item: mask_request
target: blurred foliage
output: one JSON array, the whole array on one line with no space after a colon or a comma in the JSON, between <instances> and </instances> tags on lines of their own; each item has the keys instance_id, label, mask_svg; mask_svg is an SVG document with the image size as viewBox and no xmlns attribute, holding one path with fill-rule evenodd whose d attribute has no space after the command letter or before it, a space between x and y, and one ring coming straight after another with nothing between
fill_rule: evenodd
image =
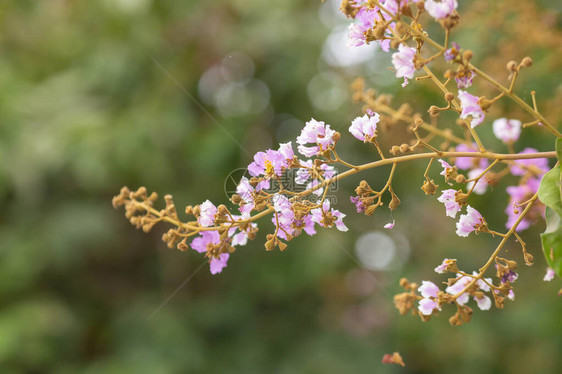
<instances>
[{"instance_id":1,"label":"blurred foliage","mask_svg":"<svg viewBox=\"0 0 562 374\"><path fill-rule=\"evenodd\" d=\"M561 306L556 294L558 285L541 282L546 264L540 255L539 233L545 226L541 222L524 234L537 262L533 268L521 268L514 301L503 310L477 313L470 324L452 329L447 323L447 310L428 324L410 316L399 317L389 295L399 291L397 281L403 274L413 280L427 279L444 256L457 257L464 268L479 268L496 242L483 236L462 240L453 235L453 222L445 217L440 205L420 192L422 163L399 167L395 189L404 203L396 213L396 235L409 242L410 256L401 267L372 274L385 288L379 287L345 254L362 232L380 229L390 216L383 209L371 218L354 215L347 196L358 180L346 181L340 186L340 208L348 214L349 232L295 240L284 253L265 253L261 243L269 222L262 222L261 238L235 253L223 275L211 277L198 254L170 251L160 240L164 227L146 235L131 228L120 212L112 210L110 199L124 185L174 194L177 205L198 203L204 200L226 201L222 183L230 171L249 164L249 155L274 143L291 140L312 115L343 131L359 110L337 86L325 98L344 97L339 105L313 105L316 86L309 84L316 76L318 84L345 84L358 75L365 75L377 91L396 94L395 103L408 102L421 113L441 96L425 82L401 89L388 69L388 56L376 57L376 65L363 64L345 68L330 66L321 56L332 27L323 15L334 2L241 0L225 1L140 0L52 1L8 0L0 2L0 203L0 373L323 373L362 372L555 373L562 364ZM550 119L560 125L560 7L550 3L497 1L487 13L488 0L465 4L466 22L452 39L475 50L475 60L501 75L506 61L530 54L536 65L524 73L517 89L525 95L534 88ZM269 103L259 111L231 115L201 98L200 78L238 50L253 60L252 82L263 89L255 100L269 96ZM493 227L504 227L507 196L501 187L493 194L477 198L475 205L488 207L488 220ZM341 153L357 163L373 158L372 150L344 136ZM379 364L384 353L400 351L407 365L405 370ZM551 147L541 129L528 130L528 143L542 150ZM493 139L489 123L478 130L487 143L501 145ZM379 171L366 177L373 186L384 181L387 172ZM404 137L398 128L389 135L388 145ZM520 113L511 103L502 100L504 112ZM508 249L514 259L522 260L515 242ZM515 33L514 24L538 32Z\"/></svg>"}]
</instances>

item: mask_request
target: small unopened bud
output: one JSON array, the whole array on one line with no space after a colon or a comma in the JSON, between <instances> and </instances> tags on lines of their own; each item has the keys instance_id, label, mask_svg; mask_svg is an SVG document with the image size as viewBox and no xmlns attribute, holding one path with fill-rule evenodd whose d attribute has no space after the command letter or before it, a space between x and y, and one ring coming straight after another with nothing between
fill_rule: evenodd
<instances>
[{"instance_id":1,"label":"small unopened bud","mask_svg":"<svg viewBox=\"0 0 562 374\"><path fill-rule=\"evenodd\" d=\"M407 279L408 278L401 278L399 282L399 285L404 288L408 288L409 287L409 283Z\"/></svg>"},{"instance_id":2,"label":"small unopened bud","mask_svg":"<svg viewBox=\"0 0 562 374\"><path fill-rule=\"evenodd\" d=\"M332 137L332 138L334 141L335 142L339 141L340 137L341 139L341 134L339 132L335 132Z\"/></svg>"},{"instance_id":3,"label":"small unopened bud","mask_svg":"<svg viewBox=\"0 0 562 374\"><path fill-rule=\"evenodd\" d=\"M484 97L486 96L481 96L478 100L478 104L483 111L487 111L492 104L494 102Z\"/></svg>"},{"instance_id":4,"label":"small unopened bud","mask_svg":"<svg viewBox=\"0 0 562 374\"><path fill-rule=\"evenodd\" d=\"M428 113L432 116L436 116L441 112L440 108L434 105L433 105L429 107Z\"/></svg>"},{"instance_id":5,"label":"small unopened bud","mask_svg":"<svg viewBox=\"0 0 562 374\"><path fill-rule=\"evenodd\" d=\"M460 184L465 183L466 183L466 177L462 174L458 174L455 179L455 182Z\"/></svg>"},{"instance_id":6,"label":"small unopened bud","mask_svg":"<svg viewBox=\"0 0 562 374\"><path fill-rule=\"evenodd\" d=\"M517 262L515 261L509 260L505 260L505 261L507 265L510 270L514 270L517 269Z\"/></svg>"},{"instance_id":7,"label":"small unopened bud","mask_svg":"<svg viewBox=\"0 0 562 374\"><path fill-rule=\"evenodd\" d=\"M391 147L390 153L393 154L395 157L400 151L400 147L395 145Z\"/></svg>"},{"instance_id":8,"label":"small unopened bud","mask_svg":"<svg viewBox=\"0 0 562 374\"><path fill-rule=\"evenodd\" d=\"M251 177L253 178L250 178L249 182L252 187L256 187L258 185L259 181L260 180L256 177Z\"/></svg>"},{"instance_id":9,"label":"small unopened bud","mask_svg":"<svg viewBox=\"0 0 562 374\"><path fill-rule=\"evenodd\" d=\"M517 70L517 62L512 60L507 63L506 67L508 71L513 71Z\"/></svg>"},{"instance_id":10,"label":"small unopened bud","mask_svg":"<svg viewBox=\"0 0 562 374\"><path fill-rule=\"evenodd\" d=\"M183 251L187 251L189 247L188 246L185 242L181 241L183 242L177 243L179 244L177 246L178 250Z\"/></svg>"},{"instance_id":11,"label":"small unopened bud","mask_svg":"<svg viewBox=\"0 0 562 374\"><path fill-rule=\"evenodd\" d=\"M397 49L399 47L400 43L400 41L396 39L392 39L390 42L390 47L393 49Z\"/></svg>"},{"instance_id":12,"label":"small unopened bud","mask_svg":"<svg viewBox=\"0 0 562 374\"><path fill-rule=\"evenodd\" d=\"M264 245L267 251L272 251L275 247L274 241L272 238L271 240L267 240Z\"/></svg>"},{"instance_id":13,"label":"small unopened bud","mask_svg":"<svg viewBox=\"0 0 562 374\"><path fill-rule=\"evenodd\" d=\"M423 120L419 117L417 117L414 122L415 126L418 127L423 125Z\"/></svg>"},{"instance_id":14,"label":"small unopened bud","mask_svg":"<svg viewBox=\"0 0 562 374\"><path fill-rule=\"evenodd\" d=\"M534 263L533 262L534 257L530 254L528 252L524 251L524 258L526 265L530 266Z\"/></svg>"},{"instance_id":15,"label":"small unopened bud","mask_svg":"<svg viewBox=\"0 0 562 374\"><path fill-rule=\"evenodd\" d=\"M373 214L378 206L379 205L374 204L369 206L365 209L365 215L370 216Z\"/></svg>"},{"instance_id":16,"label":"small unopened bud","mask_svg":"<svg viewBox=\"0 0 562 374\"><path fill-rule=\"evenodd\" d=\"M185 213L188 215L193 215L193 207L190 205L189 205L185 207Z\"/></svg>"},{"instance_id":17,"label":"small unopened bud","mask_svg":"<svg viewBox=\"0 0 562 374\"><path fill-rule=\"evenodd\" d=\"M528 67L532 66L533 61L532 60L530 57L526 56L526 58L525 56L521 62L521 65L528 68Z\"/></svg>"},{"instance_id":18,"label":"small unopened bud","mask_svg":"<svg viewBox=\"0 0 562 374\"><path fill-rule=\"evenodd\" d=\"M406 153L410 151L410 149L409 145L404 143L405 144L400 145L400 152L402 153Z\"/></svg>"},{"instance_id":19,"label":"small unopened bud","mask_svg":"<svg viewBox=\"0 0 562 374\"><path fill-rule=\"evenodd\" d=\"M287 244L281 241L279 241L278 244L280 250L283 251L287 248Z\"/></svg>"},{"instance_id":20,"label":"small unopened bud","mask_svg":"<svg viewBox=\"0 0 562 374\"><path fill-rule=\"evenodd\" d=\"M425 1L423 0L421 0L416 3L416 6L419 11L424 11L425 9L424 4L425 6Z\"/></svg>"},{"instance_id":21,"label":"small unopened bud","mask_svg":"<svg viewBox=\"0 0 562 374\"><path fill-rule=\"evenodd\" d=\"M454 100L455 96L452 92L447 92L444 97L447 102L452 102L450 101Z\"/></svg>"},{"instance_id":22,"label":"small unopened bud","mask_svg":"<svg viewBox=\"0 0 562 374\"><path fill-rule=\"evenodd\" d=\"M465 62L466 62L470 61L473 57L473 52L470 50L466 50L465 52L464 50L462 57Z\"/></svg>"},{"instance_id":23,"label":"small unopened bud","mask_svg":"<svg viewBox=\"0 0 562 374\"><path fill-rule=\"evenodd\" d=\"M231 198L232 203L237 204L238 204L242 201L241 197L237 194L233 194Z\"/></svg>"}]
</instances>

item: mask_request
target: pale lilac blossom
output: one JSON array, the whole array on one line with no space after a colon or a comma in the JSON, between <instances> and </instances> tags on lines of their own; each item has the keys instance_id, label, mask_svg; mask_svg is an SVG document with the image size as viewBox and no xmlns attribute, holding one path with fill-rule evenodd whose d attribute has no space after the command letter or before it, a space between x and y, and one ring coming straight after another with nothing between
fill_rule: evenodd
<instances>
[{"instance_id":1,"label":"pale lilac blossom","mask_svg":"<svg viewBox=\"0 0 562 374\"><path fill-rule=\"evenodd\" d=\"M428 298L424 298L419 301L419 303L418 310L424 315L430 315L432 314L434 310L440 310L438 302Z\"/></svg>"},{"instance_id":2,"label":"pale lilac blossom","mask_svg":"<svg viewBox=\"0 0 562 374\"><path fill-rule=\"evenodd\" d=\"M548 163L548 159L544 158L538 158L534 159L526 159L516 160L511 167L511 173L516 176L524 176L527 172L524 167L529 167L539 171L541 175L545 173L549 170ZM518 153L521 154L534 153L538 152L535 148L527 147L522 151Z\"/></svg>"},{"instance_id":3,"label":"pale lilac blossom","mask_svg":"<svg viewBox=\"0 0 562 374\"><path fill-rule=\"evenodd\" d=\"M370 141L371 139L375 137L375 133L377 128L377 124L380 120L380 117L378 113L375 113L371 116L365 114L364 116L355 118L349 128L350 133L355 137L360 140L366 142Z\"/></svg>"},{"instance_id":4,"label":"pale lilac blossom","mask_svg":"<svg viewBox=\"0 0 562 374\"><path fill-rule=\"evenodd\" d=\"M456 234L462 237L467 237L470 233L474 231L480 226L484 225L484 220L481 214L477 210L473 208L469 205L467 205L467 214L461 215L459 220L456 225L457 229Z\"/></svg>"},{"instance_id":5,"label":"pale lilac blossom","mask_svg":"<svg viewBox=\"0 0 562 374\"><path fill-rule=\"evenodd\" d=\"M471 169L477 167L483 169L487 168L489 164L488 160L484 158L462 157L457 157L455 160L455 166L460 169L464 170ZM477 152L477 146L474 142L470 145L461 143L455 149L456 152L467 152L471 153L473 152Z\"/></svg>"},{"instance_id":6,"label":"pale lilac blossom","mask_svg":"<svg viewBox=\"0 0 562 374\"><path fill-rule=\"evenodd\" d=\"M491 308L492 302L490 298L488 296L484 295L480 299L476 297L474 297L474 299L477 303L478 306L480 310L484 310L482 311L488 310Z\"/></svg>"},{"instance_id":7,"label":"pale lilac blossom","mask_svg":"<svg viewBox=\"0 0 562 374\"><path fill-rule=\"evenodd\" d=\"M229 258L229 254L227 253L221 253L218 258L214 257L210 260L210 273L214 275L222 272L223 268L227 266L227 262Z\"/></svg>"},{"instance_id":8,"label":"pale lilac blossom","mask_svg":"<svg viewBox=\"0 0 562 374\"><path fill-rule=\"evenodd\" d=\"M402 85L404 88L408 83L408 79L413 79L415 69L414 60L416 53L416 49L403 44L400 44L398 51L392 54L392 63L396 71L396 78L404 77L404 82Z\"/></svg>"},{"instance_id":9,"label":"pale lilac blossom","mask_svg":"<svg viewBox=\"0 0 562 374\"><path fill-rule=\"evenodd\" d=\"M456 42L452 42L451 44L451 48L447 49L444 54L444 57L446 61L452 61L458 55L460 51L460 47Z\"/></svg>"},{"instance_id":10,"label":"pale lilac blossom","mask_svg":"<svg viewBox=\"0 0 562 374\"><path fill-rule=\"evenodd\" d=\"M467 285L471 282L471 278L466 276L461 276L459 273L457 276L457 281L452 285L447 287L445 291L452 295L456 295L463 291ZM465 305L469 300L469 294L465 292L456 299L456 300L459 305Z\"/></svg>"},{"instance_id":11,"label":"pale lilac blossom","mask_svg":"<svg viewBox=\"0 0 562 374\"><path fill-rule=\"evenodd\" d=\"M481 195L485 193L487 189L488 185L488 180L484 174L476 183L476 186L474 181L470 181L467 185L467 189L469 190L474 186L473 192L479 195ZM470 170L468 173L468 178L471 179L477 178L479 176L484 172L484 169L477 168L477 169Z\"/></svg>"},{"instance_id":12,"label":"pale lilac blossom","mask_svg":"<svg viewBox=\"0 0 562 374\"><path fill-rule=\"evenodd\" d=\"M327 125L323 122L312 119L306 123L301 133L297 138L298 148L299 152L306 157L311 157L319 154L331 148L335 143L333 138L336 132L330 128L330 125ZM305 146L308 144L314 144L311 146Z\"/></svg>"},{"instance_id":13,"label":"pale lilac blossom","mask_svg":"<svg viewBox=\"0 0 562 374\"><path fill-rule=\"evenodd\" d=\"M334 224L338 230L343 231L349 230L343 222L343 219L346 215L337 210L330 208L330 201L326 199L323 203L321 208L317 208L313 209L310 213L312 217L312 221L324 227L331 227L331 225L326 223L324 219L324 215L335 218Z\"/></svg>"},{"instance_id":14,"label":"pale lilac blossom","mask_svg":"<svg viewBox=\"0 0 562 374\"><path fill-rule=\"evenodd\" d=\"M254 161L247 167L248 171L252 176L256 177L263 176L267 178L271 177L275 175L280 176L282 175L282 170L287 167L287 162L285 158L281 152L269 149L265 152L257 152L254 157Z\"/></svg>"},{"instance_id":15,"label":"pale lilac blossom","mask_svg":"<svg viewBox=\"0 0 562 374\"><path fill-rule=\"evenodd\" d=\"M386 224L384 226L385 229L389 229L389 230L393 228L395 224L395 220L393 220L393 221Z\"/></svg>"},{"instance_id":16,"label":"pale lilac blossom","mask_svg":"<svg viewBox=\"0 0 562 374\"><path fill-rule=\"evenodd\" d=\"M457 9L458 5L457 0L444 0L440 1L430 0L425 0L425 9L429 15L437 20L442 19L450 15L453 11Z\"/></svg>"},{"instance_id":17,"label":"pale lilac blossom","mask_svg":"<svg viewBox=\"0 0 562 374\"><path fill-rule=\"evenodd\" d=\"M520 136L522 128L522 124L521 121L514 119L500 118L493 121L493 132L496 137L502 141L506 143L512 143L518 140Z\"/></svg>"},{"instance_id":18,"label":"pale lilac blossom","mask_svg":"<svg viewBox=\"0 0 562 374\"><path fill-rule=\"evenodd\" d=\"M438 199L438 201L444 204L446 209L446 215L452 218L455 218L457 214L461 209L461 205L455 201L456 190L452 189L443 190L441 195Z\"/></svg>"},{"instance_id":19,"label":"pale lilac blossom","mask_svg":"<svg viewBox=\"0 0 562 374\"><path fill-rule=\"evenodd\" d=\"M213 203L207 200L200 205L200 213L197 219L199 224L203 227L208 227L214 225L215 217L217 213L217 207Z\"/></svg>"},{"instance_id":20,"label":"pale lilac blossom","mask_svg":"<svg viewBox=\"0 0 562 374\"><path fill-rule=\"evenodd\" d=\"M475 75L472 71L468 71L468 72L462 74L462 75L458 73L455 75L455 80L457 84L457 88L461 89L464 88L470 88L473 82L473 79Z\"/></svg>"},{"instance_id":21,"label":"pale lilac blossom","mask_svg":"<svg viewBox=\"0 0 562 374\"><path fill-rule=\"evenodd\" d=\"M472 118L470 123L472 128L477 126L483 122L485 116L484 112L478 103L478 97L474 96L463 90L458 90L458 97L461 102L462 111L460 117L462 119L467 119L470 115Z\"/></svg>"},{"instance_id":22,"label":"pale lilac blossom","mask_svg":"<svg viewBox=\"0 0 562 374\"><path fill-rule=\"evenodd\" d=\"M432 297L436 298L438 295L439 289L433 282L427 281L422 281L422 285L418 288L418 290L424 298L428 298Z\"/></svg>"},{"instance_id":23,"label":"pale lilac blossom","mask_svg":"<svg viewBox=\"0 0 562 374\"><path fill-rule=\"evenodd\" d=\"M547 267L546 273L543 279L543 281L552 281L550 280L554 279L555 273L553 269L549 267Z\"/></svg>"},{"instance_id":24,"label":"pale lilac blossom","mask_svg":"<svg viewBox=\"0 0 562 374\"><path fill-rule=\"evenodd\" d=\"M537 192L540 185L540 179L536 178L529 178L523 184L516 186L509 186L505 189L510 197L510 199L505 211L508 217L506 224L506 228L510 228L515 224L521 213L521 209L516 207L516 205L524 202ZM528 216L525 216L519 223L516 229L517 232L527 229L531 226L531 221Z\"/></svg>"},{"instance_id":25,"label":"pale lilac blossom","mask_svg":"<svg viewBox=\"0 0 562 374\"><path fill-rule=\"evenodd\" d=\"M447 267L448 269L449 265L454 264L456 261L456 259L449 259L445 258L440 265L435 268L434 271L439 274L443 274L447 272Z\"/></svg>"}]
</instances>

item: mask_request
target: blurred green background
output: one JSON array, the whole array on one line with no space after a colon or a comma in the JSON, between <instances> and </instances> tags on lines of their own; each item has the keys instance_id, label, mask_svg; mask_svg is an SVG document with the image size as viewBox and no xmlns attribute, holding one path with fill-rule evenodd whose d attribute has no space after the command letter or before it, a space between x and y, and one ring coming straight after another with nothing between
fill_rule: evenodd
<instances>
[{"instance_id":1,"label":"blurred green background","mask_svg":"<svg viewBox=\"0 0 562 374\"><path fill-rule=\"evenodd\" d=\"M545 224L541 222L523 234L537 262L531 269L521 265L515 300L502 311L475 312L472 323L452 328L446 319L454 312L450 307L427 324L411 316L399 316L392 303L400 279L444 281L431 270L445 257L455 257L467 272L483 265L497 241L481 235L464 239L454 236L454 225L434 197L425 197L420 189L425 163L398 167L395 190L402 200L393 232L380 232L391 217L382 207L372 218L355 214L348 197L361 177L341 183L337 194L338 208L348 214L349 233L322 232L313 239L303 236L291 242L287 251L265 253L262 240L272 227L268 219L262 221L259 239L236 251L222 275L212 277L199 254L168 249L160 240L164 225L147 235L131 227L121 212L111 208L111 198L124 185L173 194L178 207L209 200L225 203L224 180L231 170L248 165L254 152L294 139L310 116L328 122L343 133L340 153L353 163L373 160L373 151L345 134L350 122L361 110L351 102L348 84L362 75L376 91L394 94L396 106L405 101L421 112L443 99L426 81L402 89L390 69L389 57L371 46L352 51L345 49L346 19L337 14L338 1L190 0L102 0L89 2L66 0L5 0L0 7L0 373L380 373L403 372L558 373L562 364L562 304L556 295L561 282L542 283L545 266L537 239ZM475 1L461 9L462 23L452 39L475 51L475 60L505 82L505 62L530 55L536 64L522 75L516 89L527 100L531 89L537 90L540 106L549 120L560 125L562 47L560 4L548 2ZM504 229L507 184L517 182L508 179L491 194L474 199L474 207L486 208L488 221L494 229ZM552 139L538 128L525 131L525 144L550 151ZM501 101L490 115L529 119L508 101ZM477 130L485 142L496 151L505 151L492 135L490 118ZM401 352L407 365L405 369L380 364L383 353ZM388 170L381 169L363 176L374 186L384 184ZM385 148L404 139L399 130L382 139ZM504 255L523 262L517 243L511 243ZM489 86L480 85L480 94L491 93Z\"/></svg>"}]
</instances>

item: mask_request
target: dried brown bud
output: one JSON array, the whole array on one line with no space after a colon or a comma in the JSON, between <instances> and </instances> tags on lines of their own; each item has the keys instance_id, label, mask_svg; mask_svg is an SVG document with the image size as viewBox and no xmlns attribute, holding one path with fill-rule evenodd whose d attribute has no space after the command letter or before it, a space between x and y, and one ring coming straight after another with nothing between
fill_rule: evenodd
<instances>
[{"instance_id":1,"label":"dried brown bud","mask_svg":"<svg viewBox=\"0 0 562 374\"><path fill-rule=\"evenodd\" d=\"M368 206L365 210L365 215L370 216L373 214L378 206L377 204L375 204Z\"/></svg>"},{"instance_id":2,"label":"dried brown bud","mask_svg":"<svg viewBox=\"0 0 562 374\"><path fill-rule=\"evenodd\" d=\"M533 61L532 60L530 57L526 56L526 58L525 56L521 62L521 66L528 67L532 66Z\"/></svg>"},{"instance_id":3,"label":"dried brown bud","mask_svg":"<svg viewBox=\"0 0 562 374\"><path fill-rule=\"evenodd\" d=\"M241 197L237 194L233 194L230 200L233 201L231 202L237 205L242 201Z\"/></svg>"},{"instance_id":4,"label":"dried brown bud","mask_svg":"<svg viewBox=\"0 0 562 374\"><path fill-rule=\"evenodd\" d=\"M399 285L404 288L408 288L409 287L409 283L407 279L408 278L401 278L399 282Z\"/></svg>"},{"instance_id":5,"label":"dried brown bud","mask_svg":"<svg viewBox=\"0 0 562 374\"><path fill-rule=\"evenodd\" d=\"M267 251L271 251L275 248L275 244L273 239L269 240L268 239L265 243L265 247Z\"/></svg>"},{"instance_id":6,"label":"dried brown bud","mask_svg":"<svg viewBox=\"0 0 562 374\"><path fill-rule=\"evenodd\" d=\"M434 182L434 180L425 180L421 188L427 196L428 195L434 195L438 186Z\"/></svg>"},{"instance_id":7,"label":"dried brown bud","mask_svg":"<svg viewBox=\"0 0 562 374\"><path fill-rule=\"evenodd\" d=\"M470 50L465 50L462 55L463 61L468 62L473 58L473 52Z\"/></svg>"},{"instance_id":8,"label":"dried brown bud","mask_svg":"<svg viewBox=\"0 0 562 374\"><path fill-rule=\"evenodd\" d=\"M278 241L278 245L280 250L283 251L287 248L287 244L281 241Z\"/></svg>"},{"instance_id":9,"label":"dried brown bud","mask_svg":"<svg viewBox=\"0 0 562 374\"><path fill-rule=\"evenodd\" d=\"M428 109L428 113L432 116L436 116L441 112L440 108L434 105L433 105Z\"/></svg>"},{"instance_id":10,"label":"dried brown bud","mask_svg":"<svg viewBox=\"0 0 562 374\"><path fill-rule=\"evenodd\" d=\"M460 184L465 183L466 183L466 177L464 175L460 174L458 174L455 179L455 182Z\"/></svg>"},{"instance_id":11,"label":"dried brown bud","mask_svg":"<svg viewBox=\"0 0 562 374\"><path fill-rule=\"evenodd\" d=\"M392 198L390 203L389 204L389 209L391 210L395 210L400 204L400 200L392 191Z\"/></svg>"}]
</instances>

